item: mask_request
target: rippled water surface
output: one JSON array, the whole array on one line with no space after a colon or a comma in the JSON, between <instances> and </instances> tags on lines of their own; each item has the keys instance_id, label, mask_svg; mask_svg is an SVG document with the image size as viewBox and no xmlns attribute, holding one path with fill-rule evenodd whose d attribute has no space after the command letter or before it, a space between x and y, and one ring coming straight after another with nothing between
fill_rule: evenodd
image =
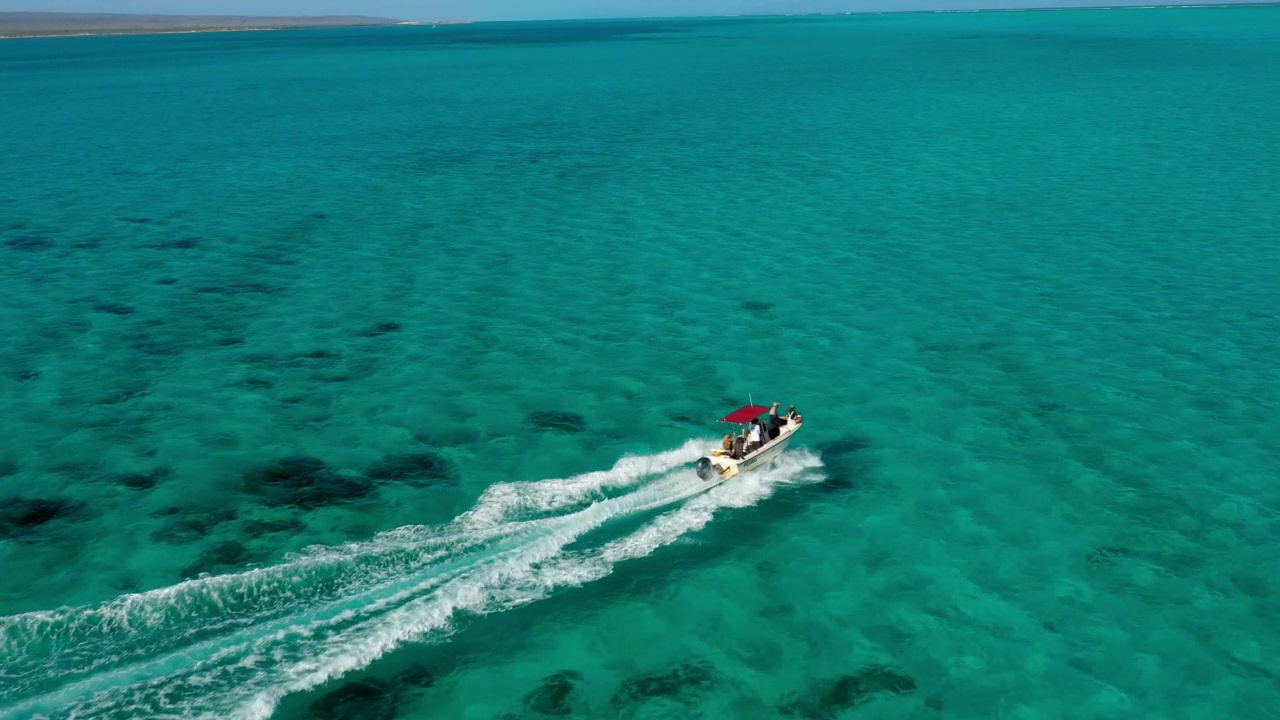
<instances>
[{"instance_id":1,"label":"rippled water surface","mask_svg":"<svg viewBox=\"0 0 1280 720\"><path fill-rule=\"evenodd\" d=\"M1280 8L1265 7L411 27L0 41L0 547L0 717L541 718L1273 718L1279 703L1279 425L1280 229ZM791 451L769 468L702 493L692 463L720 440L719 416L748 401L797 405L807 420Z\"/></svg>"}]
</instances>

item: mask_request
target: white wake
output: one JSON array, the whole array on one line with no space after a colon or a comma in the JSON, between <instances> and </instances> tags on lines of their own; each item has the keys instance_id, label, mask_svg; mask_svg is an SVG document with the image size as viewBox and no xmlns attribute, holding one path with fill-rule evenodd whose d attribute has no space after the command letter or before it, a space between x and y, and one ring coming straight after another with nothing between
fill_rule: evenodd
<instances>
[{"instance_id":1,"label":"white wake","mask_svg":"<svg viewBox=\"0 0 1280 720\"><path fill-rule=\"evenodd\" d=\"M688 464L711 448L709 442L694 442L658 455L624 458L613 469L562 479L497 484L488 489L471 509L443 527L405 526L353 544L311 548L271 567L189 581L171 587L121 597L95 607L67 608L0 618L0 720L37 717L210 717L269 718L281 698L368 665L404 642L447 637L459 613L488 614L542 599L558 588L582 584L607 576L619 562L647 555L710 522L718 509L752 505L785 483L805 481L805 470L820 465L815 455L793 449L765 468L707 490ZM588 533L616 519L670 507L626 536L592 547L566 550Z\"/></svg>"}]
</instances>

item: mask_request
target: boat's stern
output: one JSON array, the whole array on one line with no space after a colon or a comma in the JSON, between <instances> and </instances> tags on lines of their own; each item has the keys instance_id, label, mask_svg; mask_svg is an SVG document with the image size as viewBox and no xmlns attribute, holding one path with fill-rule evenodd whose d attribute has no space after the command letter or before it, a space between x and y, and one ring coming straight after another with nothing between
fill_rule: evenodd
<instances>
[{"instance_id":1,"label":"boat's stern","mask_svg":"<svg viewBox=\"0 0 1280 720\"><path fill-rule=\"evenodd\" d=\"M699 478L707 482L726 479L733 477L737 471L738 462L724 455L719 455L718 451L710 456L706 456L699 459L696 470Z\"/></svg>"},{"instance_id":2,"label":"boat's stern","mask_svg":"<svg viewBox=\"0 0 1280 720\"><path fill-rule=\"evenodd\" d=\"M710 481L716 477L717 471L710 458L704 456L698 460L696 472L699 478L705 481Z\"/></svg>"}]
</instances>

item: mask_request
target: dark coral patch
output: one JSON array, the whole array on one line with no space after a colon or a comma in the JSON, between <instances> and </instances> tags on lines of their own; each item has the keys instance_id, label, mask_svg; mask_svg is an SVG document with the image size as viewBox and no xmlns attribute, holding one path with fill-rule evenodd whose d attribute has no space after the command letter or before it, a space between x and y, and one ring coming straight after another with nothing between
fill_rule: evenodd
<instances>
[{"instance_id":1,"label":"dark coral patch","mask_svg":"<svg viewBox=\"0 0 1280 720\"><path fill-rule=\"evenodd\" d=\"M180 573L183 578L192 578L207 572L212 572L233 570L243 565L251 559L251 554L247 548L238 541L229 540L221 542L201 553L193 562L182 569Z\"/></svg>"},{"instance_id":2,"label":"dark coral patch","mask_svg":"<svg viewBox=\"0 0 1280 720\"><path fill-rule=\"evenodd\" d=\"M238 337L225 337L217 340L217 345L224 347L230 347L240 345L244 343L244 338Z\"/></svg>"},{"instance_id":3,"label":"dark coral patch","mask_svg":"<svg viewBox=\"0 0 1280 720\"><path fill-rule=\"evenodd\" d=\"M273 380L262 378L248 378L238 383L243 387L251 389L267 389L272 388L276 385Z\"/></svg>"},{"instance_id":4,"label":"dark coral patch","mask_svg":"<svg viewBox=\"0 0 1280 720\"><path fill-rule=\"evenodd\" d=\"M100 471L100 459L87 460L75 459L61 459L57 456L50 458L51 462L47 467L48 472L80 476L90 476Z\"/></svg>"},{"instance_id":5,"label":"dark coral patch","mask_svg":"<svg viewBox=\"0 0 1280 720\"><path fill-rule=\"evenodd\" d=\"M321 349L319 350L281 355L266 353L253 353L243 356L241 363L248 365L257 365L271 370L286 369L313 370L331 370L341 363L341 355L334 351Z\"/></svg>"},{"instance_id":6,"label":"dark coral patch","mask_svg":"<svg viewBox=\"0 0 1280 720\"><path fill-rule=\"evenodd\" d=\"M548 411L534 411L527 416L528 422L540 429L544 430L574 433L580 433L587 429L587 421L582 415L572 412L552 410Z\"/></svg>"},{"instance_id":7,"label":"dark coral patch","mask_svg":"<svg viewBox=\"0 0 1280 720\"><path fill-rule=\"evenodd\" d=\"M198 247L201 239L193 237L187 237L179 239L152 244L147 247L154 249L164 250L185 249L192 249Z\"/></svg>"},{"instance_id":8,"label":"dark coral patch","mask_svg":"<svg viewBox=\"0 0 1280 720\"><path fill-rule=\"evenodd\" d=\"M241 293L256 294L275 294L283 291L283 288L279 286L268 285L263 283L244 283L236 286L237 291Z\"/></svg>"},{"instance_id":9,"label":"dark coral patch","mask_svg":"<svg viewBox=\"0 0 1280 720\"><path fill-rule=\"evenodd\" d=\"M388 456L368 470L369 477L377 480L407 482L413 484L431 484L442 481L451 481L454 477L453 469L445 458L433 453L426 452Z\"/></svg>"},{"instance_id":10,"label":"dark coral patch","mask_svg":"<svg viewBox=\"0 0 1280 720\"><path fill-rule=\"evenodd\" d=\"M111 478L117 485L133 490L148 490L155 487L160 482L172 476L172 470L168 468L161 468L147 472L125 473L116 475Z\"/></svg>"},{"instance_id":11,"label":"dark coral patch","mask_svg":"<svg viewBox=\"0 0 1280 720\"><path fill-rule=\"evenodd\" d=\"M741 307L746 310L754 312L763 312L773 308L773 303L756 301L746 301L741 304Z\"/></svg>"},{"instance_id":12,"label":"dark coral patch","mask_svg":"<svg viewBox=\"0 0 1280 720\"><path fill-rule=\"evenodd\" d=\"M311 704L310 709L312 715L321 720L393 720L396 716L396 707L398 703L398 693L386 683L370 678L347 683L323 696Z\"/></svg>"},{"instance_id":13,"label":"dark coral patch","mask_svg":"<svg viewBox=\"0 0 1280 720\"><path fill-rule=\"evenodd\" d=\"M7 477L16 474L20 468L15 461L9 459L0 460L0 477Z\"/></svg>"},{"instance_id":14,"label":"dark coral patch","mask_svg":"<svg viewBox=\"0 0 1280 720\"><path fill-rule=\"evenodd\" d=\"M1098 548L1090 552L1086 557L1087 564L1094 566L1112 565L1120 560L1133 557L1134 553L1130 550L1126 548L1115 546L1108 546Z\"/></svg>"},{"instance_id":15,"label":"dark coral patch","mask_svg":"<svg viewBox=\"0 0 1280 720\"><path fill-rule=\"evenodd\" d=\"M171 518L151 534L152 540L173 544L184 544L193 542L208 536L217 526L234 520L237 512L232 508L221 508L205 511L192 511L181 508L167 508L159 512Z\"/></svg>"},{"instance_id":16,"label":"dark coral patch","mask_svg":"<svg viewBox=\"0 0 1280 720\"><path fill-rule=\"evenodd\" d=\"M1031 413L1034 416L1040 418L1051 417L1057 413L1066 410L1066 406L1058 403L1042 401L1035 403Z\"/></svg>"},{"instance_id":17,"label":"dark coral patch","mask_svg":"<svg viewBox=\"0 0 1280 720\"><path fill-rule=\"evenodd\" d=\"M147 217L120 217L119 220L126 222L137 224L147 224L153 221L152 219Z\"/></svg>"},{"instance_id":18,"label":"dark coral patch","mask_svg":"<svg viewBox=\"0 0 1280 720\"><path fill-rule=\"evenodd\" d=\"M853 491L857 489L859 485L857 472L850 472L845 468L838 468L827 465L828 479L821 484L820 489L827 493L837 493Z\"/></svg>"},{"instance_id":19,"label":"dark coral patch","mask_svg":"<svg viewBox=\"0 0 1280 720\"><path fill-rule=\"evenodd\" d=\"M25 370L20 370L14 373L14 378L19 381L31 381L39 378L41 373L37 370L29 369L23 369Z\"/></svg>"},{"instance_id":20,"label":"dark coral patch","mask_svg":"<svg viewBox=\"0 0 1280 720\"><path fill-rule=\"evenodd\" d=\"M125 403L138 398L148 395L150 391L144 388L134 388L130 389L123 389L117 392L99 399L97 403L103 405L115 405Z\"/></svg>"},{"instance_id":21,"label":"dark coral patch","mask_svg":"<svg viewBox=\"0 0 1280 720\"><path fill-rule=\"evenodd\" d=\"M96 303L91 308L96 312L117 315L127 315L132 314L136 310L131 306L119 303Z\"/></svg>"},{"instance_id":22,"label":"dark coral patch","mask_svg":"<svg viewBox=\"0 0 1280 720\"><path fill-rule=\"evenodd\" d=\"M572 670L564 670L545 677L540 686L524 696L524 707L526 711L538 715L562 717L570 715L572 711L570 700L575 688L576 682L581 680L581 674Z\"/></svg>"},{"instance_id":23,"label":"dark coral patch","mask_svg":"<svg viewBox=\"0 0 1280 720\"><path fill-rule=\"evenodd\" d=\"M827 475L827 480L820 485L820 489L826 492L842 492L854 490L867 484L867 479L871 472L871 461L863 452L870 447L870 441L861 437L847 437L820 445L818 449Z\"/></svg>"},{"instance_id":24,"label":"dark coral patch","mask_svg":"<svg viewBox=\"0 0 1280 720\"><path fill-rule=\"evenodd\" d=\"M419 665L413 665L398 673L396 677L397 683L401 685L410 685L422 688L429 688L433 686L436 679L434 674L426 667Z\"/></svg>"},{"instance_id":25,"label":"dark coral patch","mask_svg":"<svg viewBox=\"0 0 1280 720\"><path fill-rule=\"evenodd\" d=\"M315 478L331 472L321 459L309 456L289 456L276 461L267 466L258 473L258 477L265 483L275 485L287 485L305 483L309 483Z\"/></svg>"},{"instance_id":26,"label":"dark coral patch","mask_svg":"<svg viewBox=\"0 0 1280 720\"><path fill-rule=\"evenodd\" d=\"M243 527L245 533L253 537L258 537L263 535L279 533L299 533L305 531L307 526L303 521L295 518L288 518L279 520L259 519L247 521Z\"/></svg>"},{"instance_id":27,"label":"dark coral patch","mask_svg":"<svg viewBox=\"0 0 1280 720\"><path fill-rule=\"evenodd\" d=\"M242 294L276 294L283 291L282 287L269 285L262 283L235 283L230 285L212 286L204 286L199 288L195 291L202 294L237 295Z\"/></svg>"},{"instance_id":28,"label":"dark coral patch","mask_svg":"<svg viewBox=\"0 0 1280 720\"><path fill-rule=\"evenodd\" d=\"M24 251L41 251L50 249L54 247L55 243L49 239L36 235L26 234L11 238L5 241L5 246L15 250Z\"/></svg>"},{"instance_id":29,"label":"dark coral patch","mask_svg":"<svg viewBox=\"0 0 1280 720\"><path fill-rule=\"evenodd\" d=\"M792 694L778 708L783 715L798 715L815 720L832 720L844 711L871 701L878 697L890 695L900 695L915 692L917 685L913 678L883 665L871 665L856 673L818 681L806 695Z\"/></svg>"},{"instance_id":30,"label":"dark coral patch","mask_svg":"<svg viewBox=\"0 0 1280 720\"><path fill-rule=\"evenodd\" d=\"M714 684L717 674L713 665L706 661L685 662L668 670L643 674L627 679L613 696L612 701L614 705L621 705L625 703L640 703L652 698L681 699L691 693L708 689Z\"/></svg>"},{"instance_id":31,"label":"dark coral patch","mask_svg":"<svg viewBox=\"0 0 1280 720\"><path fill-rule=\"evenodd\" d=\"M397 322L388 321L379 323L371 328L361 331L360 335L366 337L374 337L384 335L402 330L403 326Z\"/></svg>"},{"instance_id":32,"label":"dark coral patch","mask_svg":"<svg viewBox=\"0 0 1280 720\"><path fill-rule=\"evenodd\" d=\"M375 489L370 479L342 475L330 468L321 459L304 456L295 456L280 459L247 474L245 478L246 488L251 492L260 495L267 504L292 506L309 509L361 499L373 493Z\"/></svg>"},{"instance_id":33,"label":"dark coral patch","mask_svg":"<svg viewBox=\"0 0 1280 720\"><path fill-rule=\"evenodd\" d=\"M121 486L133 490L148 490L154 488L164 476L162 473L156 472L151 473L127 473L116 476L114 481Z\"/></svg>"},{"instance_id":34,"label":"dark coral patch","mask_svg":"<svg viewBox=\"0 0 1280 720\"><path fill-rule=\"evenodd\" d=\"M69 519L86 507L83 502L64 499L51 499L11 497L0 501L0 539L13 538L20 538L53 522Z\"/></svg>"},{"instance_id":35,"label":"dark coral patch","mask_svg":"<svg viewBox=\"0 0 1280 720\"><path fill-rule=\"evenodd\" d=\"M159 278L156 282L161 285L174 285L180 281L176 278Z\"/></svg>"},{"instance_id":36,"label":"dark coral patch","mask_svg":"<svg viewBox=\"0 0 1280 720\"><path fill-rule=\"evenodd\" d=\"M150 338L135 340L130 345L131 350L145 354L156 356L176 356L185 351L186 346L182 341Z\"/></svg>"}]
</instances>

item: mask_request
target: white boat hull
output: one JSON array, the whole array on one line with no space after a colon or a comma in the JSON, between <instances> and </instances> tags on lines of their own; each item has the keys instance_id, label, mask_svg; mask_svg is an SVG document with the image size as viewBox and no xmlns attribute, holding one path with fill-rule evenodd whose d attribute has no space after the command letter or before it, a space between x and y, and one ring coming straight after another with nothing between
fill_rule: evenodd
<instances>
[{"instance_id":1,"label":"white boat hull","mask_svg":"<svg viewBox=\"0 0 1280 720\"><path fill-rule=\"evenodd\" d=\"M778 436L738 461L718 451L698 461L698 476L709 483L719 483L767 464L781 454L790 442L802 424L789 420L780 429Z\"/></svg>"}]
</instances>

